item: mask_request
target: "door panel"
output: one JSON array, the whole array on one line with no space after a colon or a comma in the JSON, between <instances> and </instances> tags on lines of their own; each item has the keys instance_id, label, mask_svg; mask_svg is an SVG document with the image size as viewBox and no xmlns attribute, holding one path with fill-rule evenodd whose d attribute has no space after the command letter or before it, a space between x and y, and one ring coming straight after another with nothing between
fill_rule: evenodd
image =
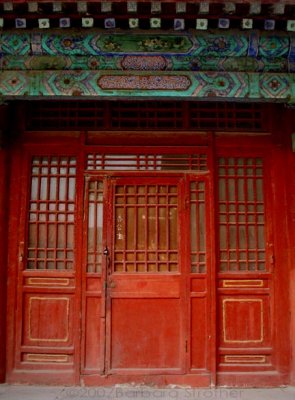
<instances>
[{"instance_id":1,"label":"door panel","mask_svg":"<svg viewBox=\"0 0 295 400\"><path fill-rule=\"evenodd\" d=\"M208 354L208 312L209 310L207 297L205 293L201 296L191 298L191 366L191 371L205 370L209 367L207 362Z\"/></svg>"},{"instance_id":2,"label":"door panel","mask_svg":"<svg viewBox=\"0 0 295 400\"><path fill-rule=\"evenodd\" d=\"M147 178L122 178L112 182L113 216L109 226L109 237L112 243L107 281L107 311L108 369L109 373L168 373L179 373L184 369L185 357L184 321L186 317L183 262L180 237L183 227L183 180L178 178L163 178L159 179Z\"/></svg>"},{"instance_id":3,"label":"door panel","mask_svg":"<svg viewBox=\"0 0 295 400\"><path fill-rule=\"evenodd\" d=\"M219 157L219 281L218 285L219 329L219 379L221 383L232 384L232 372L274 371L275 367L273 341L274 323L272 306L273 292L273 260L271 236L268 222L266 218L267 199L265 195L266 176L265 159L261 157Z\"/></svg>"},{"instance_id":4,"label":"door panel","mask_svg":"<svg viewBox=\"0 0 295 400\"><path fill-rule=\"evenodd\" d=\"M175 371L180 372L183 361L183 352L180 347L182 338L181 307L179 298L174 299L160 298L118 298L112 299L111 306L111 355L110 370L115 371L120 369L136 371L142 373L159 373L160 370L165 373Z\"/></svg>"},{"instance_id":5,"label":"door panel","mask_svg":"<svg viewBox=\"0 0 295 400\"><path fill-rule=\"evenodd\" d=\"M52 370L59 370L59 377L65 382L73 384L75 379L77 356L77 337L75 333L79 325L77 309L77 292L76 277L77 255L74 231L74 222L77 211L75 199L76 195L76 173L77 161L75 157L55 155L46 156L34 156L30 158L30 164L28 203L23 205L28 215L23 236L27 240L21 242L19 248L19 268L18 297L16 339L16 367L23 371L25 380L28 373L41 370L39 380L45 379L47 383L52 381Z\"/></svg>"}]
</instances>

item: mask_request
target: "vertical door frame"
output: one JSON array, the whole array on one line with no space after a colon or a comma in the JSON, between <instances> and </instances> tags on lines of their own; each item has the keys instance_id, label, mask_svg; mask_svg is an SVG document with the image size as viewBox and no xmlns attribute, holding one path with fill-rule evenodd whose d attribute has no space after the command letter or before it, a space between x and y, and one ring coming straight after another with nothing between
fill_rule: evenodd
<instances>
[{"instance_id":1,"label":"vertical door frame","mask_svg":"<svg viewBox=\"0 0 295 400\"><path fill-rule=\"evenodd\" d=\"M8 215L7 211L9 206L8 195L9 169L8 165L9 161L9 154L7 148L0 148L0 241L1 245L0 256L0 272L1 276L0 287L0 309L2 310L0 314L0 383L5 382L6 370L6 314L7 292L6 286L7 284L7 248L8 240L7 236L8 226Z\"/></svg>"}]
</instances>

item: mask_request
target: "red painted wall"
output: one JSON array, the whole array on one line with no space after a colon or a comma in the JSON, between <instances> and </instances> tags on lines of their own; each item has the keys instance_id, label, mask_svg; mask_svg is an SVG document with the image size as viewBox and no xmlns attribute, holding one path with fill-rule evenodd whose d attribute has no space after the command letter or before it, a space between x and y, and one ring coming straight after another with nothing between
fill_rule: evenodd
<instances>
[{"instance_id":1,"label":"red painted wall","mask_svg":"<svg viewBox=\"0 0 295 400\"><path fill-rule=\"evenodd\" d=\"M290 214L290 221L293 225L292 232L292 237L293 235L291 246L292 244L291 252L290 250L291 256L290 283L290 308L289 312L291 313L291 355L290 384L295 386L295 260L294 262L295 256L295 238L294 240L295 232L295 227L294 229L295 221L295 173L293 173L293 194L291 198L292 202L289 207L292 207ZM292 165L293 170L295 170L295 160L293 160Z\"/></svg>"},{"instance_id":2,"label":"red painted wall","mask_svg":"<svg viewBox=\"0 0 295 400\"><path fill-rule=\"evenodd\" d=\"M292 152L292 145L289 139L288 148L289 146L288 159L288 211L289 233L289 254L290 276L290 305L289 310L285 310L290 314L290 330L291 328L290 337L291 355L290 378L290 384L295 386L295 152ZM289 120L292 121L288 128L289 132L289 138L291 139L291 133L295 131L295 110L290 111L290 116Z\"/></svg>"},{"instance_id":3,"label":"red painted wall","mask_svg":"<svg viewBox=\"0 0 295 400\"><path fill-rule=\"evenodd\" d=\"M6 350L6 291L7 273L6 275L7 267L7 232L8 226L7 222L8 212L7 196L8 190L8 158L7 151L4 146L4 141L3 136L5 135L6 127L6 107L0 107L0 382L5 382Z\"/></svg>"},{"instance_id":4,"label":"red painted wall","mask_svg":"<svg viewBox=\"0 0 295 400\"><path fill-rule=\"evenodd\" d=\"M7 167L7 159L5 150L0 150L0 244L1 242L0 251L0 311L1 309L0 316L0 382L5 382L5 351L6 347L5 343L6 321L6 260L7 238L7 206L6 202L7 186L6 173Z\"/></svg>"}]
</instances>

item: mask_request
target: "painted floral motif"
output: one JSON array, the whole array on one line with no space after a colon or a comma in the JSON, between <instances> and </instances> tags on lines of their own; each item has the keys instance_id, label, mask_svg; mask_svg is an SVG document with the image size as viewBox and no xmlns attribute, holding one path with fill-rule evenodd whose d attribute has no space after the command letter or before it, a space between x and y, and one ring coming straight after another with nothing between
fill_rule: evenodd
<instances>
[{"instance_id":1,"label":"painted floral motif","mask_svg":"<svg viewBox=\"0 0 295 400\"><path fill-rule=\"evenodd\" d=\"M258 54L265 57L279 57L284 56L288 54L290 45L290 41L288 37L283 37L277 36L271 35L273 36L267 36L261 37L259 44L259 50Z\"/></svg>"},{"instance_id":2,"label":"painted floral motif","mask_svg":"<svg viewBox=\"0 0 295 400\"><path fill-rule=\"evenodd\" d=\"M4 34L0 34L0 53L4 54L8 54L23 55L28 54L30 51L30 36L27 32L22 35L18 35L11 33L2 33Z\"/></svg>"},{"instance_id":3,"label":"painted floral motif","mask_svg":"<svg viewBox=\"0 0 295 400\"><path fill-rule=\"evenodd\" d=\"M260 76L260 89L263 96L263 97L268 98L284 98L288 96L289 90L289 82L287 78L283 75L270 75L264 74Z\"/></svg>"},{"instance_id":4,"label":"painted floral motif","mask_svg":"<svg viewBox=\"0 0 295 400\"><path fill-rule=\"evenodd\" d=\"M124 34L114 34L112 35L103 35L102 46L101 46L103 51L112 52L128 53L149 52L168 52L184 53L188 51L192 48L192 43L188 36L182 35L174 35L170 34L166 35L155 35L133 34L126 35Z\"/></svg>"},{"instance_id":5,"label":"painted floral motif","mask_svg":"<svg viewBox=\"0 0 295 400\"><path fill-rule=\"evenodd\" d=\"M80 55L95 55L101 50L97 47L97 43L99 36L91 34L87 36L79 33L66 34L56 33L44 33L40 39L41 43L41 50L43 54L54 55Z\"/></svg>"},{"instance_id":6,"label":"painted floral motif","mask_svg":"<svg viewBox=\"0 0 295 400\"><path fill-rule=\"evenodd\" d=\"M249 94L249 88L248 75L241 73L217 73L214 72L210 73L198 73L199 84L195 90L194 95L198 97L213 97L234 98L247 97Z\"/></svg>"},{"instance_id":7,"label":"painted floral motif","mask_svg":"<svg viewBox=\"0 0 295 400\"><path fill-rule=\"evenodd\" d=\"M220 37L213 41L212 46L208 48L212 51L217 51L215 52L221 51L225 51L229 49L230 48L230 44L228 40L224 40L226 39L224 37Z\"/></svg>"},{"instance_id":8,"label":"painted floral motif","mask_svg":"<svg viewBox=\"0 0 295 400\"><path fill-rule=\"evenodd\" d=\"M206 56L223 57L239 57L247 55L248 44L248 40L247 36L235 35L230 34L218 35L214 33L205 34L201 34L195 37L196 45L195 55L201 56L202 55Z\"/></svg>"},{"instance_id":9,"label":"painted floral motif","mask_svg":"<svg viewBox=\"0 0 295 400\"><path fill-rule=\"evenodd\" d=\"M103 49L104 49L109 52L119 52L121 49L121 47L119 43L113 38L112 39L108 39L103 42Z\"/></svg>"},{"instance_id":10,"label":"painted floral motif","mask_svg":"<svg viewBox=\"0 0 295 400\"><path fill-rule=\"evenodd\" d=\"M181 50L184 46L185 42L184 38L178 37L180 38L176 38L172 41L173 40L164 40L163 38L159 37L154 37L152 38L148 38L144 40L138 42L138 46L139 50L147 51L152 52L164 51L172 50L177 51Z\"/></svg>"}]
</instances>

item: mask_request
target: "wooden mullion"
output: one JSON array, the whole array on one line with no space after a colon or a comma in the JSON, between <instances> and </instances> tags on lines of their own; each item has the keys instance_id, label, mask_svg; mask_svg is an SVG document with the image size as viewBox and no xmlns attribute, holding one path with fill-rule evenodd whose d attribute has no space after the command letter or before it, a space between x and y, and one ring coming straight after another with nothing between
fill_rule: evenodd
<instances>
[{"instance_id":1,"label":"wooden mullion","mask_svg":"<svg viewBox=\"0 0 295 400\"><path fill-rule=\"evenodd\" d=\"M144 186L143 186L145 190L144 193L145 201L144 210L146 218L145 219L145 259L147 266L147 270L149 270L149 265L148 261L150 252L148 249L149 233L149 225L148 212L149 210L147 201L148 197L147 194L147 190L148 186L146 185Z\"/></svg>"},{"instance_id":2,"label":"wooden mullion","mask_svg":"<svg viewBox=\"0 0 295 400\"><path fill-rule=\"evenodd\" d=\"M50 174L51 157L48 157L47 170L46 181L47 179L46 195L46 199L41 201L46 204L46 211L44 212L45 216L46 230L45 228L46 235L45 239L44 258L44 269L48 270L48 246L49 234L48 230L49 226L49 216L48 203L50 192L50 186L51 182L50 180L51 172Z\"/></svg>"},{"instance_id":3,"label":"wooden mullion","mask_svg":"<svg viewBox=\"0 0 295 400\"><path fill-rule=\"evenodd\" d=\"M258 272L258 224L258 220L257 207L258 203L257 198L257 159L253 158L254 167L253 170L253 186L254 206L254 214L255 234L255 241L256 245L255 254L255 272Z\"/></svg>"},{"instance_id":4,"label":"wooden mullion","mask_svg":"<svg viewBox=\"0 0 295 400\"><path fill-rule=\"evenodd\" d=\"M99 182L97 179L94 183L94 188L92 193L93 193L94 198L92 202L93 202L93 209L94 213L93 220L94 218L93 224L94 222L93 243L93 272L97 272L96 268L97 268L97 220L98 200L99 193L98 188ZM89 209L90 202L89 200L88 207Z\"/></svg>"},{"instance_id":5,"label":"wooden mullion","mask_svg":"<svg viewBox=\"0 0 295 400\"><path fill-rule=\"evenodd\" d=\"M246 262L246 269L245 273L249 271L249 215L252 215L249 211L249 207L250 203L248 197L248 180L249 178L247 174L247 167L248 169L247 162L248 158L243 158L244 162L244 169L245 189L245 238L245 242Z\"/></svg>"},{"instance_id":6,"label":"wooden mullion","mask_svg":"<svg viewBox=\"0 0 295 400\"><path fill-rule=\"evenodd\" d=\"M226 196L225 194L226 218L226 242L227 262L227 269L230 273L231 270L230 255L230 250L231 246L230 241L230 228L229 219L230 215L229 206L229 178L228 171L229 167L228 162L228 158L225 158L225 166L224 164L226 176L225 181L225 190Z\"/></svg>"},{"instance_id":7,"label":"wooden mullion","mask_svg":"<svg viewBox=\"0 0 295 400\"><path fill-rule=\"evenodd\" d=\"M233 215L235 216L236 238L236 256L235 254L236 260L237 268L239 271L240 267L240 245L239 238L240 240L239 227L239 218L238 207L239 203L238 182L239 177L237 171L239 167L238 164L238 160L239 159L235 158L233 169L234 169L234 193L235 197L234 201L235 205L235 210Z\"/></svg>"}]
</instances>

